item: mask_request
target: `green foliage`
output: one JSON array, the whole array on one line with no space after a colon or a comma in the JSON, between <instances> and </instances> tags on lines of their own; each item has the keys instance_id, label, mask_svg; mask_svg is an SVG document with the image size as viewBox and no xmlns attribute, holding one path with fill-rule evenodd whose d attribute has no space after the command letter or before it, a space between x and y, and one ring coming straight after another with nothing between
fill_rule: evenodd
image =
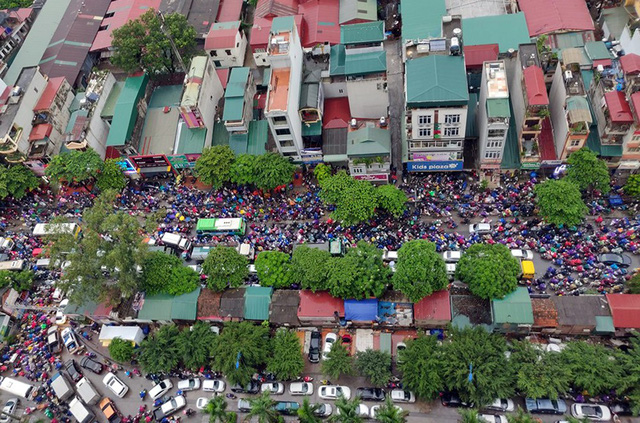
<instances>
[{"instance_id":1,"label":"green foliage","mask_svg":"<svg viewBox=\"0 0 640 423\"><path fill-rule=\"evenodd\" d=\"M394 289L401 291L412 302L417 302L423 298L432 294L433 292L445 289L448 284L448 279L445 264L440 254L436 252L435 244L424 240L414 240L404 243L398 252L398 262L396 265L396 271L392 276Z\"/></svg>"},{"instance_id":2,"label":"green foliage","mask_svg":"<svg viewBox=\"0 0 640 423\"><path fill-rule=\"evenodd\" d=\"M570 155L567 161L569 165L566 178L575 184L581 191L596 190L604 194L610 193L610 176L608 168L606 164L603 160L598 159L597 155L587 147L584 147Z\"/></svg>"},{"instance_id":3,"label":"green foliage","mask_svg":"<svg viewBox=\"0 0 640 423\"><path fill-rule=\"evenodd\" d=\"M368 220L373 217L378 200L378 196L376 191L372 184L366 181L355 180L344 171L340 171L336 175L326 178L321 184L321 189L320 196L325 203L335 205L335 209L331 216L335 219L341 221L346 225L354 225Z\"/></svg>"},{"instance_id":4,"label":"green foliage","mask_svg":"<svg viewBox=\"0 0 640 423\"><path fill-rule=\"evenodd\" d=\"M444 384L442 378L441 371L443 359L442 353L439 347L437 337L433 336L422 336L407 342L407 348L400 351L400 358L398 361L398 367L402 374L403 383L406 388L422 399L429 400L435 398L442 389Z\"/></svg>"},{"instance_id":5,"label":"green foliage","mask_svg":"<svg viewBox=\"0 0 640 423\"><path fill-rule=\"evenodd\" d=\"M640 338L638 333L634 332L632 337L629 338L630 348L625 352L618 353L616 358L619 366L622 370L620 380L615 384L617 393L628 397L630 401L634 416L640 414Z\"/></svg>"},{"instance_id":6,"label":"green foliage","mask_svg":"<svg viewBox=\"0 0 640 423\"><path fill-rule=\"evenodd\" d=\"M272 399L268 391L264 391L260 396L249 399L251 409L246 416L245 421L256 421L259 423L277 423L284 422L284 420L275 409L276 401Z\"/></svg>"},{"instance_id":7,"label":"green foliage","mask_svg":"<svg viewBox=\"0 0 640 423\"><path fill-rule=\"evenodd\" d=\"M408 415L408 411L397 408L395 404L393 404L391 397L388 395L384 403L378 410L375 416L375 420L381 423L402 423L406 422L406 416Z\"/></svg>"},{"instance_id":8,"label":"green foliage","mask_svg":"<svg viewBox=\"0 0 640 423\"><path fill-rule=\"evenodd\" d=\"M349 248L344 257L331 259L328 264L329 268L328 288L331 295L337 298L347 298L360 299L374 297L380 297L383 293L389 280L391 270L382 262L382 251L371 244L361 241L356 248Z\"/></svg>"},{"instance_id":9,"label":"green foliage","mask_svg":"<svg viewBox=\"0 0 640 423\"><path fill-rule=\"evenodd\" d=\"M328 421L331 423L364 423L364 418L358 414L358 409L361 402L360 397L354 397L353 399L349 400L342 396L335 401L336 411L329 417Z\"/></svg>"},{"instance_id":10,"label":"green foliage","mask_svg":"<svg viewBox=\"0 0 640 423\"><path fill-rule=\"evenodd\" d=\"M45 170L45 174L52 182L60 184L63 180L68 183L75 182L81 183L90 179L97 177L105 164L98 153L91 149L87 149L86 151L74 150L54 156L49 163Z\"/></svg>"},{"instance_id":11,"label":"green foliage","mask_svg":"<svg viewBox=\"0 0 640 423\"><path fill-rule=\"evenodd\" d=\"M331 349L327 354L327 358L322 360L321 365L322 373L332 378L338 378L344 375L354 375L353 359L349 354L346 347L339 341L335 341L332 346Z\"/></svg>"},{"instance_id":12,"label":"green foliage","mask_svg":"<svg viewBox=\"0 0 640 423\"><path fill-rule=\"evenodd\" d=\"M291 265L293 282L298 284L304 289L310 289L314 292L327 289L328 273L329 269L328 264L331 258L331 254L327 251L325 251L315 248L311 248L304 245L294 249L291 260Z\"/></svg>"},{"instance_id":13,"label":"green foliage","mask_svg":"<svg viewBox=\"0 0 640 423\"><path fill-rule=\"evenodd\" d=\"M502 244L473 244L463 255L456 268L456 275L462 282L467 283L471 292L478 297L490 299L501 298L516 289L519 275L521 271L519 262L511 254L508 248Z\"/></svg>"},{"instance_id":14,"label":"green foliage","mask_svg":"<svg viewBox=\"0 0 640 423\"><path fill-rule=\"evenodd\" d=\"M532 415L525 413L522 409L518 409L518 410L515 415L512 414L507 416L507 419L508 423L538 423L541 421L537 418L532 416Z\"/></svg>"},{"instance_id":15,"label":"green foliage","mask_svg":"<svg viewBox=\"0 0 640 423\"><path fill-rule=\"evenodd\" d=\"M291 380L300 376L304 369L304 361L300 342L295 332L287 329L281 329L277 331L272 343L273 354L268 363L267 370L275 374L278 380Z\"/></svg>"},{"instance_id":16,"label":"green foliage","mask_svg":"<svg viewBox=\"0 0 640 423\"><path fill-rule=\"evenodd\" d=\"M197 289L200 284L200 274L193 269L183 265L171 268L171 277L168 284L165 289L165 293L172 295L181 295L192 292Z\"/></svg>"},{"instance_id":17,"label":"green foliage","mask_svg":"<svg viewBox=\"0 0 640 423\"><path fill-rule=\"evenodd\" d=\"M535 186L536 199L540 214L547 222L557 225L565 225L572 226L581 223L588 209L583 200L579 190L576 185L567 179L557 180L549 179L542 183Z\"/></svg>"},{"instance_id":18,"label":"green foliage","mask_svg":"<svg viewBox=\"0 0 640 423\"><path fill-rule=\"evenodd\" d=\"M625 194L636 198L640 198L640 174L633 174L635 175L630 175L624 187Z\"/></svg>"},{"instance_id":19,"label":"green foliage","mask_svg":"<svg viewBox=\"0 0 640 423\"><path fill-rule=\"evenodd\" d=\"M30 270L26 270L18 272L5 270L1 270L0 273L0 289L10 285L12 288L18 292L21 292L29 290L33 284L34 272Z\"/></svg>"},{"instance_id":20,"label":"green foliage","mask_svg":"<svg viewBox=\"0 0 640 423\"><path fill-rule=\"evenodd\" d=\"M173 324L162 326L154 333L141 342L140 349L139 360L142 367L147 373L169 372L178 365L180 357L180 346L178 345L179 333L179 329Z\"/></svg>"},{"instance_id":21,"label":"green foliage","mask_svg":"<svg viewBox=\"0 0 640 423\"><path fill-rule=\"evenodd\" d=\"M377 200L377 205L395 217L399 217L402 216L406 207L407 197L405 193L394 185L386 184L387 185L382 185L376 188Z\"/></svg>"},{"instance_id":22,"label":"green foliage","mask_svg":"<svg viewBox=\"0 0 640 423\"><path fill-rule=\"evenodd\" d=\"M217 335L212 332L209 324L199 321L194 324L191 328L187 327L183 329L178 337L178 343L181 360L185 367L192 370L196 370L208 364L211 350L216 341Z\"/></svg>"},{"instance_id":23,"label":"green foliage","mask_svg":"<svg viewBox=\"0 0 640 423\"><path fill-rule=\"evenodd\" d=\"M311 404L309 398L305 397L300 407L297 411L297 415L299 423L322 423L322 419L315 414L319 408L320 408L321 404Z\"/></svg>"},{"instance_id":24,"label":"green foliage","mask_svg":"<svg viewBox=\"0 0 640 423\"><path fill-rule=\"evenodd\" d=\"M597 344L593 344L583 341L575 341L568 344L561 354L564 365L571 373L572 377L573 386L580 391L587 391L589 395L594 396L608 393L612 387L616 387L620 383L622 374L622 367L616 364L614 359L615 354L604 346Z\"/></svg>"},{"instance_id":25,"label":"green foliage","mask_svg":"<svg viewBox=\"0 0 640 423\"><path fill-rule=\"evenodd\" d=\"M633 275L633 277L628 281L627 285L628 293L633 294L640 294L640 272L638 272Z\"/></svg>"},{"instance_id":26,"label":"green foliage","mask_svg":"<svg viewBox=\"0 0 640 423\"><path fill-rule=\"evenodd\" d=\"M480 417L477 409L462 408L458 410L461 417L460 423L486 423L486 420Z\"/></svg>"},{"instance_id":27,"label":"green foliage","mask_svg":"<svg viewBox=\"0 0 640 423\"><path fill-rule=\"evenodd\" d=\"M211 350L213 358L211 367L221 371L231 384L239 383L243 385L249 382L253 374L257 372L257 368L265 364L269 356L269 329L262 326L255 326L248 321L227 323ZM240 353L239 368L235 367Z\"/></svg>"},{"instance_id":28,"label":"green foliage","mask_svg":"<svg viewBox=\"0 0 640 423\"><path fill-rule=\"evenodd\" d=\"M567 392L570 386L571 376L569 369L565 367L560 354L553 352L546 353L529 342L529 341L512 341L511 354L509 359L510 365L514 372L517 391L526 397L535 398L547 398L556 399L561 395Z\"/></svg>"},{"instance_id":29,"label":"green foliage","mask_svg":"<svg viewBox=\"0 0 640 423\"><path fill-rule=\"evenodd\" d=\"M318 183L322 184L323 182L326 178L331 176L331 166L323 163L318 163L314 169L313 173L318 182Z\"/></svg>"},{"instance_id":30,"label":"green foliage","mask_svg":"<svg viewBox=\"0 0 640 423\"><path fill-rule=\"evenodd\" d=\"M388 352L379 350L367 349L367 350L356 353L355 367L359 374L368 378L372 385L377 386L383 386L387 384L391 376L391 356Z\"/></svg>"},{"instance_id":31,"label":"green foliage","mask_svg":"<svg viewBox=\"0 0 640 423\"><path fill-rule=\"evenodd\" d=\"M182 266L182 262L178 257L159 251L148 253L143 266L143 282L142 289L149 295L166 292L167 283L172 279L172 268Z\"/></svg>"},{"instance_id":32,"label":"green foliage","mask_svg":"<svg viewBox=\"0 0 640 423\"><path fill-rule=\"evenodd\" d=\"M11 196L16 199L20 199L24 197L28 191L30 191L38 187L40 183L40 179L29 169L22 165L15 165L8 167L0 165L0 198L4 199L9 196Z\"/></svg>"},{"instance_id":33,"label":"green foliage","mask_svg":"<svg viewBox=\"0 0 640 423\"><path fill-rule=\"evenodd\" d=\"M132 358L134 353L134 349L133 345L130 341L124 340L120 338L114 338L111 342L108 347L109 353L112 359L121 363L130 362Z\"/></svg>"},{"instance_id":34,"label":"green foliage","mask_svg":"<svg viewBox=\"0 0 640 423\"><path fill-rule=\"evenodd\" d=\"M254 184L259 188L266 191L272 190L278 186L285 185L291 183L296 166L286 158L276 153L269 152L257 157L255 163L255 177Z\"/></svg>"},{"instance_id":35,"label":"green foliage","mask_svg":"<svg viewBox=\"0 0 640 423\"><path fill-rule=\"evenodd\" d=\"M293 281L293 274L290 262L290 256L286 253L275 251L263 251L257 255L255 262L256 272L261 286L280 288L289 288Z\"/></svg>"},{"instance_id":36,"label":"green foliage","mask_svg":"<svg viewBox=\"0 0 640 423\"><path fill-rule=\"evenodd\" d=\"M33 0L0 0L0 9L21 8L25 8L29 7L33 4Z\"/></svg>"},{"instance_id":37,"label":"green foliage","mask_svg":"<svg viewBox=\"0 0 640 423\"><path fill-rule=\"evenodd\" d=\"M235 248L218 245L212 250L209 253L203 264L203 272L208 275L207 284L210 289L217 291L222 291L228 287L235 288L240 287L248 277L247 258L239 253Z\"/></svg>"},{"instance_id":38,"label":"green foliage","mask_svg":"<svg viewBox=\"0 0 640 423\"><path fill-rule=\"evenodd\" d=\"M232 165L234 161L235 155L232 149L226 145L219 145L204 149L201 156L196 161L195 171L199 180L208 185L212 185L216 189L222 187L223 183L230 179Z\"/></svg>"},{"instance_id":39,"label":"green foliage","mask_svg":"<svg viewBox=\"0 0 640 423\"><path fill-rule=\"evenodd\" d=\"M102 191L113 189L113 190L120 191L127 185L127 180L123 172L121 167L116 159L106 159L96 178L96 186Z\"/></svg>"},{"instance_id":40,"label":"green foliage","mask_svg":"<svg viewBox=\"0 0 640 423\"><path fill-rule=\"evenodd\" d=\"M227 402L224 396L216 395L211 398L205 407L203 411L204 413L209 415L209 423L224 423L228 421L230 413L226 411L227 407Z\"/></svg>"},{"instance_id":41,"label":"green foliage","mask_svg":"<svg viewBox=\"0 0 640 423\"><path fill-rule=\"evenodd\" d=\"M188 22L186 16L176 13L164 15L164 25L155 10L151 9L134 20L131 20L119 28L115 29L112 34L112 46L115 54L111 57L111 64L129 73L144 69L151 77L157 77L164 74L177 72L179 65L179 61L174 52L169 38L161 29L162 25L171 38L182 59L183 63L188 66L197 49L195 40L197 36L195 29Z\"/></svg>"},{"instance_id":42,"label":"green foliage","mask_svg":"<svg viewBox=\"0 0 640 423\"><path fill-rule=\"evenodd\" d=\"M250 185L255 183L256 163L257 156L246 154L241 154L236 157L231 166L230 171L230 181L239 185Z\"/></svg>"}]
</instances>

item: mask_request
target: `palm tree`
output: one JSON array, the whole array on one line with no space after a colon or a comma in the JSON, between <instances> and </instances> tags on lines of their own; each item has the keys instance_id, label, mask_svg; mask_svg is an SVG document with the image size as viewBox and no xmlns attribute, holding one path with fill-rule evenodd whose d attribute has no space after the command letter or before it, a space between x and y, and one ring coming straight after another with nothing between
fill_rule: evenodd
<instances>
[{"instance_id":1,"label":"palm tree","mask_svg":"<svg viewBox=\"0 0 640 423\"><path fill-rule=\"evenodd\" d=\"M275 409L276 402L271 397L269 392L265 390L262 395L249 401L251 408L244 421L250 421L256 416L258 423L279 423L283 421L282 417L278 413Z\"/></svg>"},{"instance_id":2,"label":"palm tree","mask_svg":"<svg viewBox=\"0 0 640 423\"><path fill-rule=\"evenodd\" d=\"M405 423L408 412L394 405L390 397L387 397L384 404L379 408L376 414L376 420L382 423Z\"/></svg>"},{"instance_id":3,"label":"palm tree","mask_svg":"<svg viewBox=\"0 0 640 423\"><path fill-rule=\"evenodd\" d=\"M363 418L358 413L359 406L361 402L358 396L351 400L348 400L342 396L335 401L336 410L336 414L332 415L328 420L332 423L363 423Z\"/></svg>"},{"instance_id":4,"label":"palm tree","mask_svg":"<svg viewBox=\"0 0 640 423\"><path fill-rule=\"evenodd\" d=\"M209 414L209 423L225 423L228 418L228 414L226 410L227 406L226 400L221 396L216 396L209 400L203 411L205 414Z\"/></svg>"},{"instance_id":5,"label":"palm tree","mask_svg":"<svg viewBox=\"0 0 640 423\"><path fill-rule=\"evenodd\" d=\"M312 405L309 400L309 399L305 397L301 406L297 411L297 414L299 423L321 423L322 419L315 414L321 405L322 404L316 404Z\"/></svg>"},{"instance_id":6,"label":"palm tree","mask_svg":"<svg viewBox=\"0 0 640 423\"><path fill-rule=\"evenodd\" d=\"M486 421L480 417L477 410L473 409L460 409L459 412L461 417L460 422L461 423L486 423Z\"/></svg>"},{"instance_id":7,"label":"palm tree","mask_svg":"<svg viewBox=\"0 0 640 423\"><path fill-rule=\"evenodd\" d=\"M540 419L534 417L530 414L525 413L522 409L518 409L517 413L515 415L511 415L507 416L507 421L510 423L541 423Z\"/></svg>"}]
</instances>

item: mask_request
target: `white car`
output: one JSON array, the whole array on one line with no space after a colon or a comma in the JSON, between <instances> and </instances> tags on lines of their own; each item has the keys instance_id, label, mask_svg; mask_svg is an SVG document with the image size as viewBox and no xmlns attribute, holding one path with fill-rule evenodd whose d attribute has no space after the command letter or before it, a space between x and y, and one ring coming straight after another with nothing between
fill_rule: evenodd
<instances>
[{"instance_id":1,"label":"white car","mask_svg":"<svg viewBox=\"0 0 640 423\"><path fill-rule=\"evenodd\" d=\"M532 251L530 250L516 249L512 249L511 252L512 256L518 259L523 260L533 260L534 256Z\"/></svg>"},{"instance_id":2,"label":"white car","mask_svg":"<svg viewBox=\"0 0 640 423\"><path fill-rule=\"evenodd\" d=\"M346 399L350 399L351 395L351 391L349 387L345 386L331 385L324 385L319 388L318 394L320 398L331 400L334 400L342 396Z\"/></svg>"},{"instance_id":3,"label":"white car","mask_svg":"<svg viewBox=\"0 0 640 423\"><path fill-rule=\"evenodd\" d=\"M295 382L290 384L289 389L289 393L292 395L312 395L314 391L314 387L312 383L308 382Z\"/></svg>"},{"instance_id":4,"label":"white car","mask_svg":"<svg viewBox=\"0 0 640 423\"><path fill-rule=\"evenodd\" d=\"M262 383L261 388L261 392L268 392L273 395L277 395L285 393L284 392L284 384L283 384L279 382L271 382L267 383Z\"/></svg>"},{"instance_id":5,"label":"white car","mask_svg":"<svg viewBox=\"0 0 640 423\"><path fill-rule=\"evenodd\" d=\"M210 398L203 397L199 397L196 402L196 408L199 409L204 409L210 400Z\"/></svg>"},{"instance_id":6,"label":"white car","mask_svg":"<svg viewBox=\"0 0 640 423\"><path fill-rule=\"evenodd\" d=\"M511 412L515 411L515 407L514 402L510 399L496 399L489 405L484 408L491 410L502 412Z\"/></svg>"},{"instance_id":7,"label":"white car","mask_svg":"<svg viewBox=\"0 0 640 423\"><path fill-rule=\"evenodd\" d=\"M173 388L172 382L168 378L161 381L155 385L149 390L148 394L153 401L154 401L163 396L171 389Z\"/></svg>"},{"instance_id":8,"label":"white car","mask_svg":"<svg viewBox=\"0 0 640 423\"><path fill-rule=\"evenodd\" d=\"M6 414L10 414L15 415L15 413L19 403L19 399L17 398L11 398L9 399L8 399L4 406L2 410L4 414L0 417L0 422L3 423L9 423L12 419Z\"/></svg>"},{"instance_id":9,"label":"white car","mask_svg":"<svg viewBox=\"0 0 640 423\"><path fill-rule=\"evenodd\" d=\"M402 342L398 342L396 346L396 360L397 364L402 364L403 362L403 360L401 358L401 351L403 351L407 349L406 343Z\"/></svg>"},{"instance_id":10,"label":"white car","mask_svg":"<svg viewBox=\"0 0 640 423\"><path fill-rule=\"evenodd\" d=\"M126 385L115 375L111 373L107 373L103 380L103 382L117 397L122 398L125 396L129 389L127 385Z\"/></svg>"},{"instance_id":11,"label":"white car","mask_svg":"<svg viewBox=\"0 0 640 423\"><path fill-rule=\"evenodd\" d=\"M462 255L462 251L446 251L444 252L443 253L443 258L445 262L453 263L457 262L461 259Z\"/></svg>"},{"instance_id":12,"label":"white car","mask_svg":"<svg viewBox=\"0 0 640 423\"><path fill-rule=\"evenodd\" d=\"M571 415L578 419L588 418L587 419L595 421L610 421L612 417L611 411L607 406L594 404L574 403L571 407Z\"/></svg>"},{"instance_id":13,"label":"white car","mask_svg":"<svg viewBox=\"0 0 640 423\"><path fill-rule=\"evenodd\" d=\"M322 357L323 359L327 359L327 355L328 353L331 349L334 343L337 342L338 338L337 334L330 332L325 337Z\"/></svg>"},{"instance_id":14,"label":"white car","mask_svg":"<svg viewBox=\"0 0 640 423\"><path fill-rule=\"evenodd\" d=\"M416 399L414 394L413 392L399 389L395 389L391 391L391 398L393 402L412 403L414 403Z\"/></svg>"},{"instance_id":15,"label":"white car","mask_svg":"<svg viewBox=\"0 0 640 423\"><path fill-rule=\"evenodd\" d=\"M359 417L365 418L369 418L370 413L369 408L367 405L363 404L359 404L357 409L357 413ZM336 414L340 416L340 409L336 407Z\"/></svg>"},{"instance_id":16,"label":"white car","mask_svg":"<svg viewBox=\"0 0 640 423\"><path fill-rule=\"evenodd\" d=\"M174 413L186 405L186 400L184 396L180 395L171 399L160 406L160 412L163 417L167 417Z\"/></svg>"},{"instance_id":17,"label":"white car","mask_svg":"<svg viewBox=\"0 0 640 423\"><path fill-rule=\"evenodd\" d=\"M319 404L319 406L317 410L316 410L314 414L319 417L327 417L331 415L333 410L331 405L329 404Z\"/></svg>"},{"instance_id":18,"label":"white car","mask_svg":"<svg viewBox=\"0 0 640 423\"><path fill-rule=\"evenodd\" d=\"M506 416L502 415L478 414L480 418L488 423L506 423L508 422L506 418Z\"/></svg>"},{"instance_id":19,"label":"white car","mask_svg":"<svg viewBox=\"0 0 640 423\"><path fill-rule=\"evenodd\" d=\"M370 416L368 416L372 419L376 419L378 411L383 406L379 405L375 405L370 408ZM404 410L400 407L396 405L395 408L399 411L397 412L402 413Z\"/></svg>"},{"instance_id":20,"label":"white car","mask_svg":"<svg viewBox=\"0 0 640 423\"><path fill-rule=\"evenodd\" d=\"M55 321L57 325L63 325L67 322L67 317L63 313L69 302L70 301L66 298L59 303L59 307L57 311L56 312Z\"/></svg>"},{"instance_id":21,"label":"white car","mask_svg":"<svg viewBox=\"0 0 640 423\"><path fill-rule=\"evenodd\" d=\"M189 378L191 379L182 380L178 382L177 389L182 391L184 392L201 389L200 388L201 382L199 378Z\"/></svg>"},{"instance_id":22,"label":"white car","mask_svg":"<svg viewBox=\"0 0 640 423\"><path fill-rule=\"evenodd\" d=\"M491 224L487 223L477 223L475 224L470 224L469 227L469 231L472 235L473 233L484 234L491 233L492 229Z\"/></svg>"},{"instance_id":23,"label":"white car","mask_svg":"<svg viewBox=\"0 0 640 423\"><path fill-rule=\"evenodd\" d=\"M61 331L61 336L63 343L69 352L71 353L76 350L80 346L71 328L68 327Z\"/></svg>"},{"instance_id":24,"label":"white car","mask_svg":"<svg viewBox=\"0 0 640 423\"><path fill-rule=\"evenodd\" d=\"M224 381L223 380L213 379L208 379L204 381L203 380L202 387L203 391L208 392L212 392L221 393L225 391L226 385Z\"/></svg>"}]
</instances>

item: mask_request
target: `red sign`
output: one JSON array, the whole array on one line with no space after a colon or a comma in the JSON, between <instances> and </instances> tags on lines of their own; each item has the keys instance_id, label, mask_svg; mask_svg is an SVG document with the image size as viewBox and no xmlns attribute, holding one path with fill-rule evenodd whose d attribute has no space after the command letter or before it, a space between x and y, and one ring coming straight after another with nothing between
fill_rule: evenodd
<instances>
[{"instance_id":1,"label":"red sign","mask_svg":"<svg viewBox=\"0 0 640 423\"><path fill-rule=\"evenodd\" d=\"M353 178L358 180L373 181L388 181L388 174L363 174L361 175L353 175Z\"/></svg>"}]
</instances>

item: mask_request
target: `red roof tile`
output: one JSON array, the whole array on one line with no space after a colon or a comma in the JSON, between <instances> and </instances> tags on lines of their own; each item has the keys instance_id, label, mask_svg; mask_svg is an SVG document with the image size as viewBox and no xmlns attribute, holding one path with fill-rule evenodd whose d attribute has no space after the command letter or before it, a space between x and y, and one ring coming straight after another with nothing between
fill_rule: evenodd
<instances>
[{"instance_id":1,"label":"red roof tile","mask_svg":"<svg viewBox=\"0 0 640 423\"><path fill-rule=\"evenodd\" d=\"M268 17L289 16L297 14L298 8L298 4L297 0L258 0L258 2L255 11L255 17L258 18Z\"/></svg>"},{"instance_id":2,"label":"red roof tile","mask_svg":"<svg viewBox=\"0 0 640 423\"><path fill-rule=\"evenodd\" d=\"M448 291L444 290L442 291L438 291L414 304L414 320L443 321L451 321L451 313L450 296Z\"/></svg>"},{"instance_id":3,"label":"red roof tile","mask_svg":"<svg viewBox=\"0 0 640 423\"><path fill-rule=\"evenodd\" d=\"M230 71L230 68L226 68L222 69L216 69L216 73L217 73L223 88L226 89Z\"/></svg>"},{"instance_id":4,"label":"red roof tile","mask_svg":"<svg viewBox=\"0 0 640 423\"><path fill-rule=\"evenodd\" d=\"M126 24L129 20L134 20L152 8L158 10L161 0L116 0L111 2L107 13L113 13L113 16L103 19L101 26L105 26L108 28L98 32L91 47L90 51L102 50L111 47L111 35L114 30L119 28Z\"/></svg>"},{"instance_id":5,"label":"red roof tile","mask_svg":"<svg viewBox=\"0 0 640 423\"><path fill-rule=\"evenodd\" d=\"M40 98L36 104L33 110L34 112L43 111L49 110L55 98L58 91L65 80L65 77L61 76L62 77L50 78Z\"/></svg>"},{"instance_id":6,"label":"red roof tile","mask_svg":"<svg viewBox=\"0 0 640 423\"><path fill-rule=\"evenodd\" d=\"M339 0L310 0L299 5L299 12L304 18L306 24L305 33L302 38L302 46L306 48L310 48L327 42L332 45L339 44L340 40L339 9L340 9Z\"/></svg>"},{"instance_id":7,"label":"red roof tile","mask_svg":"<svg viewBox=\"0 0 640 423\"><path fill-rule=\"evenodd\" d=\"M221 0L218 11L216 22L228 22L235 21L239 20L242 12L243 0Z\"/></svg>"},{"instance_id":8,"label":"red roof tile","mask_svg":"<svg viewBox=\"0 0 640 423\"><path fill-rule=\"evenodd\" d=\"M9 17L18 19L19 22L23 22L28 18L30 17L33 12L33 8L20 8L16 10L14 10L4 9L0 11L9 14Z\"/></svg>"},{"instance_id":9,"label":"red roof tile","mask_svg":"<svg viewBox=\"0 0 640 423\"><path fill-rule=\"evenodd\" d=\"M593 61L593 68L595 69L600 65L602 65L604 67L611 67L612 65L613 64L611 59L597 59Z\"/></svg>"},{"instance_id":10,"label":"red roof tile","mask_svg":"<svg viewBox=\"0 0 640 423\"><path fill-rule=\"evenodd\" d=\"M525 86L526 84L526 91L529 105L548 105L549 101L544 80L544 78L541 67L535 66L530 66L523 70Z\"/></svg>"},{"instance_id":11,"label":"red roof tile","mask_svg":"<svg viewBox=\"0 0 640 423\"><path fill-rule=\"evenodd\" d=\"M328 129L347 128L349 124L350 118L351 120L349 103L347 97L340 98L335 98L325 99L323 117L323 129Z\"/></svg>"},{"instance_id":12,"label":"red roof tile","mask_svg":"<svg viewBox=\"0 0 640 423\"><path fill-rule=\"evenodd\" d=\"M635 73L640 72L640 56L636 54L633 53L622 56L619 60L624 73Z\"/></svg>"},{"instance_id":13,"label":"red roof tile","mask_svg":"<svg viewBox=\"0 0 640 423\"><path fill-rule=\"evenodd\" d=\"M204 46L205 50L211 50L220 49L231 48L235 47L236 41L236 37L238 34L240 22L238 20L238 28L217 29L211 28L206 37Z\"/></svg>"},{"instance_id":14,"label":"red roof tile","mask_svg":"<svg viewBox=\"0 0 640 423\"><path fill-rule=\"evenodd\" d=\"M499 52L499 44L488 44L486 45L465 46L464 51L464 55L465 65L467 68L474 67L481 67L484 61L493 61L497 60Z\"/></svg>"},{"instance_id":15,"label":"red roof tile","mask_svg":"<svg viewBox=\"0 0 640 423\"><path fill-rule=\"evenodd\" d=\"M594 30L594 25L590 13L584 0L518 0L519 7L524 13L531 38L539 35L565 31L590 31Z\"/></svg>"},{"instance_id":16,"label":"red roof tile","mask_svg":"<svg viewBox=\"0 0 640 423\"><path fill-rule=\"evenodd\" d=\"M631 95L631 100L637 121L639 121L640 123L640 91Z\"/></svg>"},{"instance_id":17,"label":"red roof tile","mask_svg":"<svg viewBox=\"0 0 640 423\"><path fill-rule=\"evenodd\" d=\"M344 301L341 299L332 297L327 291L321 291L314 293L309 290L300 290L300 303L298 309L298 317L333 317L336 310L340 316L344 316Z\"/></svg>"},{"instance_id":18,"label":"red roof tile","mask_svg":"<svg viewBox=\"0 0 640 423\"><path fill-rule=\"evenodd\" d=\"M39 124L33 127L29 136L29 141L34 141L41 140L47 137L51 134L53 128L51 124L45 123L47 124Z\"/></svg>"},{"instance_id":19,"label":"red roof tile","mask_svg":"<svg viewBox=\"0 0 640 423\"><path fill-rule=\"evenodd\" d=\"M255 18L251 33L250 44L253 48L266 47L268 43L272 21L272 18ZM303 19L302 15L294 15L294 21L301 41L304 35L303 26Z\"/></svg>"},{"instance_id":20,"label":"red roof tile","mask_svg":"<svg viewBox=\"0 0 640 423\"><path fill-rule=\"evenodd\" d=\"M615 328L640 328L640 294L607 294L606 298L610 307Z\"/></svg>"},{"instance_id":21,"label":"red roof tile","mask_svg":"<svg viewBox=\"0 0 640 423\"><path fill-rule=\"evenodd\" d=\"M609 111L611 121L615 123L631 123L634 121L629 104L626 99L624 93L620 91L612 91L605 93L604 97Z\"/></svg>"},{"instance_id":22,"label":"red roof tile","mask_svg":"<svg viewBox=\"0 0 640 423\"><path fill-rule=\"evenodd\" d=\"M547 298L532 298L531 301L535 327L558 327L557 314L558 316L557 310L553 301Z\"/></svg>"}]
</instances>

